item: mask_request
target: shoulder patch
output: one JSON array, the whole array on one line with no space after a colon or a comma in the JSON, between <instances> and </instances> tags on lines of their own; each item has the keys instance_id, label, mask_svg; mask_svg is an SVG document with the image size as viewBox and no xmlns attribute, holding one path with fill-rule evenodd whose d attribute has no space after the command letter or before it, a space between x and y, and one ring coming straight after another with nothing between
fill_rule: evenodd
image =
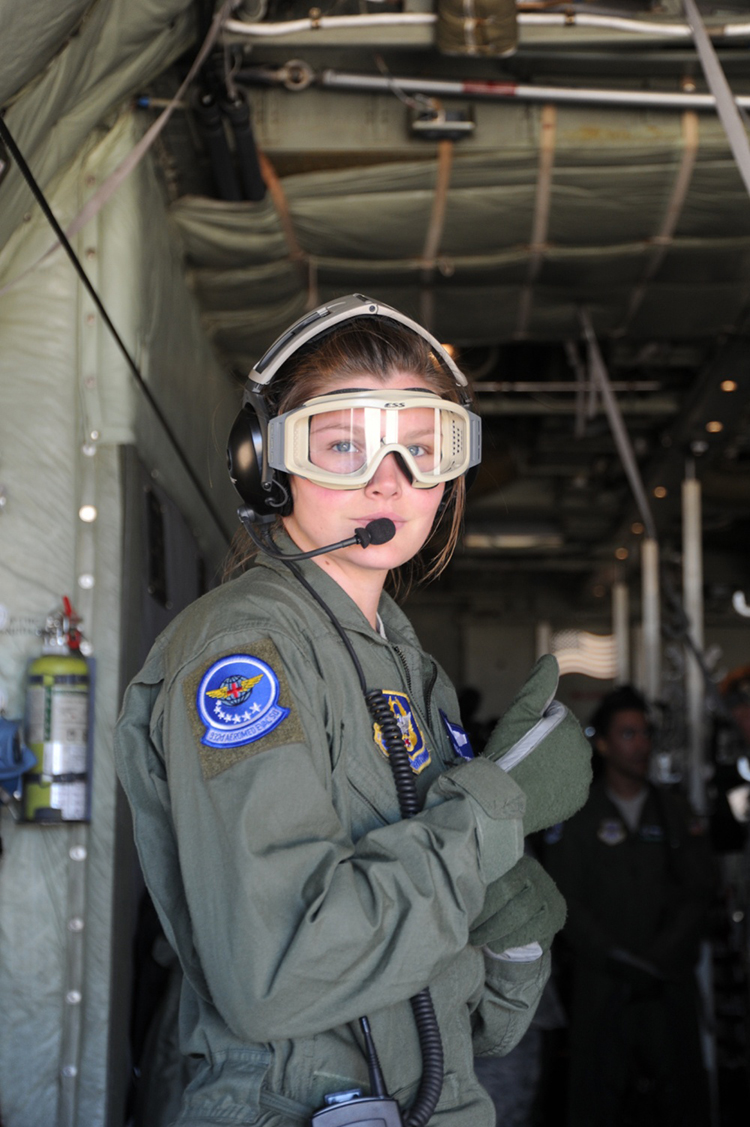
<instances>
[{"instance_id":1,"label":"shoulder patch","mask_svg":"<svg viewBox=\"0 0 750 1127\"><path fill-rule=\"evenodd\" d=\"M214 659L210 664L187 679L184 687L193 731L198 740L198 747L204 778L211 778L235 763L276 745L301 741L304 736L277 649L269 638L253 644L253 652L233 652Z\"/></svg>"},{"instance_id":2,"label":"shoulder patch","mask_svg":"<svg viewBox=\"0 0 750 1127\"><path fill-rule=\"evenodd\" d=\"M408 696L405 692L383 690L390 709L396 719L413 771L418 775L431 761L431 755L417 722ZM380 751L388 758L388 752L384 742L380 724L373 723L373 738Z\"/></svg>"}]
</instances>

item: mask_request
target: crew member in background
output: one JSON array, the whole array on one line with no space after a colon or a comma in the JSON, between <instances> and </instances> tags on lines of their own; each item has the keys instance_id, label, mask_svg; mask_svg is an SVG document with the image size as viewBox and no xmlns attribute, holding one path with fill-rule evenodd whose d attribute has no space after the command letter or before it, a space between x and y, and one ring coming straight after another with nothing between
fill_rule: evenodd
<instances>
[{"instance_id":1,"label":"crew member in background","mask_svg":"<svg viewBox=\"0 0 750 1127\"><path fill-rule=\"evenodd\" d=\"M743 665L727 674L718 687L725 709L725 714L716 716L712 744L713 777L709 786L709 792L712 803L712 833L714 846L721 853L740 852L745 845L750 814L750 665Z\"/></svg>"},{"instance_id":2,"label":"crew member in background","mask_svg":"<svg viewBox=\"0 0 750 1127\"><path fill-rule=\"evenodd\" d=\"M651 784L648 779L652 739L648 707L642 695L626 685L605 696L592 719L593 741L601 766L585 807L568 822L545 833L544 863L568 901L568 919L559 942L571 961L568 1123L573 1127L614 1127L631 1123L702 1127L709 1122L708 1084L700 1046L699 995L694 971L715 885L713 859L704 826L680 794Z\"/></svg>"}]
</instances>

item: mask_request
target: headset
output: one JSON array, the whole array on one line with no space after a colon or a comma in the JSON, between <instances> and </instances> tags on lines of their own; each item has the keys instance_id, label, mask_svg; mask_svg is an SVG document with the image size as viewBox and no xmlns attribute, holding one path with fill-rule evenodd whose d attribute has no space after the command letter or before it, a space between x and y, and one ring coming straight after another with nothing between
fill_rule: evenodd
<instances>
[{"instance_id":1,"label":"headset","mask_svg":"<svg viewBox=\"0 0 750 1127\"><path fill-rule=\"evenodd\" d=\"M392 307L360 294L352 294L321 305L301 317L274 342L258 361L249 374L240 411L231 429L228 441L227 458L230 477L245 506L243 522L267 524L291 512L292 503L286 473L269 465L269 423L276 414L268 388L277 372L295 353L315 339L326 335L342 323L359 317L382 317L406 327L428 342L433 352L456 381L461 405L468 410L472 405L466 378L447 351L434 336L416 322ZM468 488L476 474L478 465L473 465L465 475ZM477 425L475 439L478 448L477 461L481 456L481 426Z\"/></svg>"}]
</instances>

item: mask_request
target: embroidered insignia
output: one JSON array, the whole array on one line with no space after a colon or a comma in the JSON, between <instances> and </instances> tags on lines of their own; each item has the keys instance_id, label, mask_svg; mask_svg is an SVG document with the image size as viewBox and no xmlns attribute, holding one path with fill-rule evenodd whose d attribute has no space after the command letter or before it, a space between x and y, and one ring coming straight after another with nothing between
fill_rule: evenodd
<instances>
[{"instance_id":1,"label":"embroidered insignia","mask_svg":"<svg viewBox=\"0 0 750 1127\"><path fill-rule=\"evenodd\" d=\"M415 718L408 696L404 692L383 690L390 708L395 717L414 772L418 775L431 761L431 754L425 743L424 738ZM373 727L373 737L381 752L387 757L388 753L383 740L381 726L374 722Z\"/></svg>"},{"instance_id":2,"label":"embroidered insignia","mask_svg":"<svg viewBox=\"0 0 750 1127\"><path fill-rule=\"evenodd\" d=\"M657 824L651 825L644 825L639 828L639 836L642 841L646 842L661 843L664 839L664 831L661 826Z\"/></svg>"},{"instance_id":3,"label":"embroidered insignia","mask_svg":"<svg viewBox=\"0 0 750 1127\"><path fill-rule=\"evenodd\" d=\"M465 730L459 725L451 722L441 708L439 712L451 744L456 755L466 760L472 760L475 756L469 738Z\"/></svg>"},{"instance_id":4,"label":"embroidered insignia","mask_svg":"<svg viewBox=\"0 0 750 1127\"><path fill-rule=\"evenodd\" d=\"M241 654L225 656L212 664L202 678L198 687L196 701L199 716L206 728L200 743L217 748L233 748L254 742L275 729L289 714L289 709L279 706L279 680L271 667L257 657Z\"/></svg>"},{"instance_id":5,"label":"embroidered insignia","mask_svg":"<svg viewBox=\"0 0 750 1127\"><path fill-rule=\"evenodd\" d=\"M627 835L623 823L616 819L603 819L597 832L598 839L607 845L614 846L624 841Z\"/></svg>"},{"instance_id":6,"label":"embroidered insignia","mask_svg":"<svg viewBox=\"0 0 750 1127\"><path fill-rule=\"evenodd\" d=\"M548 845L555 845L562 839L563 833L564 823L558 823L548 828L545 832L543 838L544 843Z\"/></svg>"}]
</instances>

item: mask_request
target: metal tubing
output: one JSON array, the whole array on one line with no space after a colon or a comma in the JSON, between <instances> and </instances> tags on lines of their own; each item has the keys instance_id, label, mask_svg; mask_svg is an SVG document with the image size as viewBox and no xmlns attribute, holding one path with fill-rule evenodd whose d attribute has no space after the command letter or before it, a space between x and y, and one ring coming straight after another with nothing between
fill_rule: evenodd
<instances>
[{"instance_id":1,"label":"metal tubing","mask_svg":"<svg viewBox=\"0 0 750 1127\"><path fill-rule=\"evenodd\" d=\"M661 662L659 556L659 547L656 539L644 538L641 550L642 584L642 609L643 691L649 701L657 700L661 694Z\"/></svg>"},{"instance_id":2,"label":"metal tubing","mask_svg":"<svg viewBox=\"0 0 750 1127\"><path fill-rule=\"evenodd\" d=\"M599 384L603 403L623 467L628 479L646 530L647 537L656 540L656 526L627 430L623 420L621 409L613 392L606 367L598 345L589 314L586 310L581 310L580 317L588 348L591 378Z\"/></svg>"},{"instance_id":3,"label":"metal tubing","mask_svg":"<svg viewBox=\"0 0 750 1127\"><path fill-rule=\"evenodd\" d=\"M627 584L621 581L616 581L612 588L612 613L616 660L616 674L615 679L617 684L626 684L630 682L630 650L629 627L629 593Z\"/></svg>"},{"instance_id":4,"label":"metal tubing","mask_svg":"<svg viewBox=\"0 0 750 1127\"><path fill-rule=\"evenodd\" d=\"M691 29L708 87L716 102L717 112L723 126L737 166L746 188L750 194L750 145L747 138L746 130L720 62L713 46L710 41L694 0L682 0Z\"/></svg>"},{"instance_id":5,"label":"metal tubing","mask_svg":"<svg viewBox=\"0 0 750 1127\"><path fill-rule=\"evenodd\" d=\"M586 104L647 109L716 111L716 101L712 94L684 93L667 93L534 85L510 82L445 80L345 73L326 68L317 76L316 83L327 88L366 92L391 92L396 89L405 94L419 93L443 97L465 97L561 104ZM736 105L750 109L750 96L735 96ZM249 79L253 76L251 67L242 71L239 77Z\"/></svg>"},{"instance_id":6,"label":"metal tubing","mask_svg":"<svg viewBox=\"0 0 750 1127\"><path fill-rule=\"evenodd\" d=\"M682 483L682 563L683 597L688 630L697 650L702 652L704 641L703 616L703 577L701 511L701 485L692 472ZM704 771L705 745L705 684L703 672L691 647L685 646L685 683L688 744L688 762L689 796L694 807L702 815L706 809L706 797Z\"/></svg>"}]
</instances>

